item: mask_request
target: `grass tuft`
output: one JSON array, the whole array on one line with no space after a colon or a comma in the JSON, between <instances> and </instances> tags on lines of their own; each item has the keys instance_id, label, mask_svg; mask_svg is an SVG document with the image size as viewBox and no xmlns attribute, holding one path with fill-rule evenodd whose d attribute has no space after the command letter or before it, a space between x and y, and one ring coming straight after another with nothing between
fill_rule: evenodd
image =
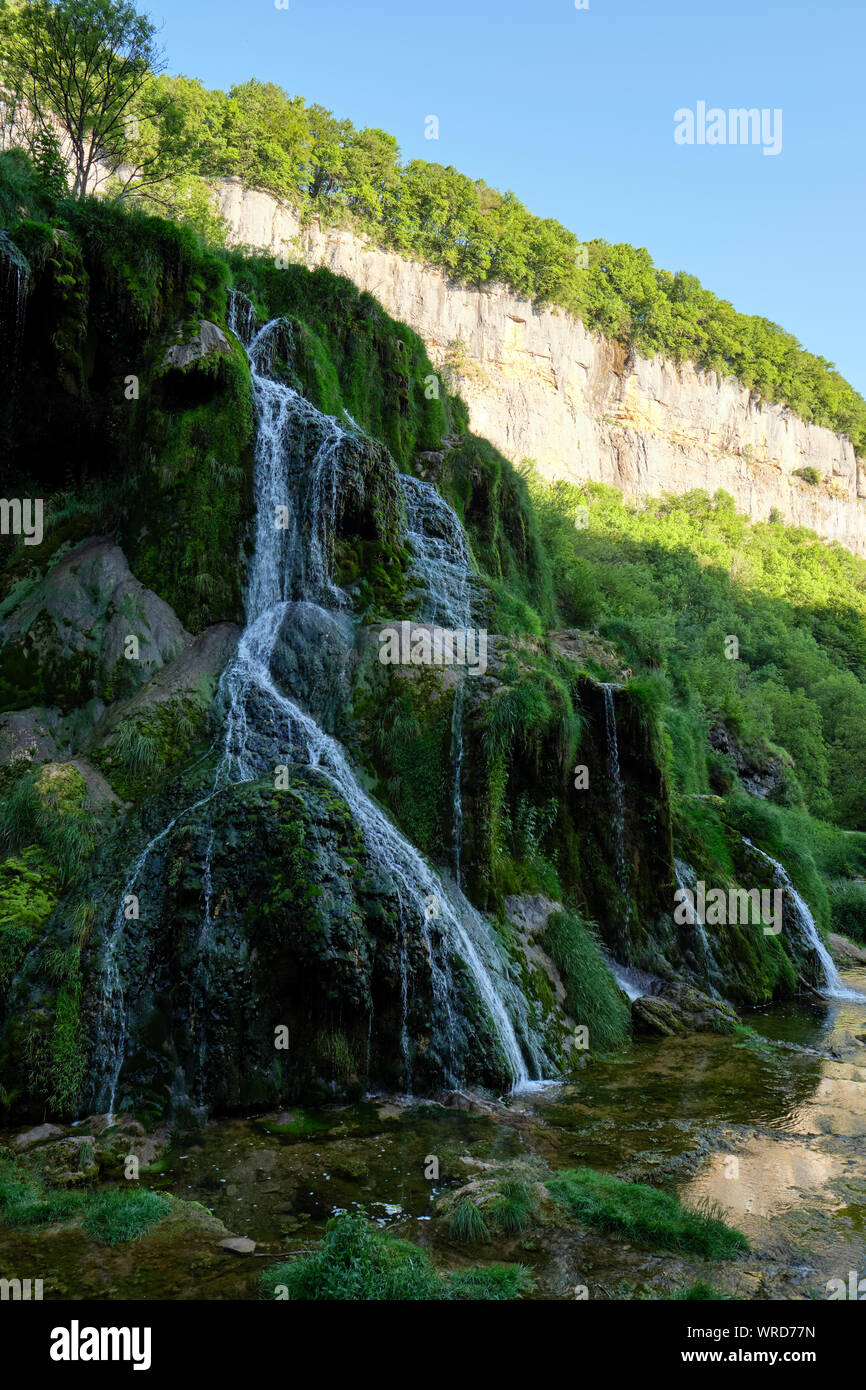
<instances>
[{"instance_id":1,"label":"grass tuft","mask_svg":"<svg viewBox=\"0 0 866 1390\"><path fill-rule=\"evenodd\" d=\"M547 1184L550 1193L573 1217L584 1223L645 1245L702 1255L712 1259L728 1258L749 1249L747 1237L720 1219L717 1209L708 1204L698 1209L685 1208L675 1196L642 1183L632 1183L586 1168L578 1168L561 1172Z\"/></svg>"},{"instance_id":2,"label":"grass tuft","mask_svg":"<svg viewBox=\"0 0 866 1390\"><path fill-rule=\"evenodd\" d=\"M424 1251L411 1243L389 1236L360 1211L339 1216L330 1221L320 1249L275 1266L262 1275L258 1288L263 1299L281 1300L422 1301L468 1300L493 1301L518 1298L532 1286L528 1271L521 1265L493 1265L484 1269L472 1268L451 1274L437 1271Z\"/></svg>"}]
</instances>

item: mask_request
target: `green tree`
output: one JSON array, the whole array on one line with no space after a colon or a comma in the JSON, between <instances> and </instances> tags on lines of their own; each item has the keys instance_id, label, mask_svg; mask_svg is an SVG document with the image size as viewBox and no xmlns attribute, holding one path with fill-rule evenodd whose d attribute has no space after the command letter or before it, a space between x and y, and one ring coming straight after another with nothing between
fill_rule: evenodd
<instances>
[{"instance_id":1,"label":"green tree","mask_svg":"<svg viewBox=\"0 0 866 1390\"><path fill-rule=\"evenodd\" d=\"M20 4L8 5L0 16L0 82L26 108L37 132L50 139L59 130L68 150L74 173L73 195L83 199L103 178L123 172L127 181L142 177L145 165L140 156L140 121L156 119L161 112L151 103L155 92L152 79L162 66L161 53L155 41L155 26L127 0L26 0Z\"/></svg>"}]
</instances>

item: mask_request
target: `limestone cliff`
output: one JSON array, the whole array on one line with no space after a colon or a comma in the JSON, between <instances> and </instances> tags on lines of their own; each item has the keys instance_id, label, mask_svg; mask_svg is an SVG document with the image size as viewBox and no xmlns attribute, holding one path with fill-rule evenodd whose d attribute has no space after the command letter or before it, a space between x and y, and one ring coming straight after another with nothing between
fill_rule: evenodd
<instances>
[{"instance_id":1,"label":"limestone cliff","mask_svg":"<svg viewBox=\"0 0 866 1390\"><path fill-rule=\"evenodd\" d=\"M768 520L774 508L788 524L805 526L866 555L866 467L845 435L802 421L787 407L764 403L736 381L656 358L647 360L590 331L564 311L536 306L495 285L476 290L450 283L443 271L385 251L346 230L323 228L315 221L304 228L296 212L269 195L245 189L236 179L217 185L218 202L232 241L315 266L324 265L373 294L393 316L409 324L425 341L432 361L467 402L473 430L491 441L515 462L532 457L547 478L606 482L631 497L723 488L752 520ZM821 481L813 484L794 474L803 468L816 469Z\"/></svg>"}]
</instances>

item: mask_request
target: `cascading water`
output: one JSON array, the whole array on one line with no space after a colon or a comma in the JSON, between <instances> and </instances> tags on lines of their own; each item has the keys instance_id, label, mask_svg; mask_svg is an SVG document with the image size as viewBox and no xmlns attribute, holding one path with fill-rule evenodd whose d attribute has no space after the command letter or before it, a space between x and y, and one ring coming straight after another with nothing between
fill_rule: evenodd
<instances>
[{"instance_id":1,"label":"cascading water","mask_svg":"<svg viewBox=\"0 0 866 1390\"><path fill-rule=\"evenodd\" d=\"M422 584L419 600L419 620L454 631L465 630L471 626L474 590L472 580L472 560L462 527L454 511L431 484L407 475L400 476L406 507L406 536L412 557L412 570ZM463 816L462 805L463 723L466 671L457 667L452 721L453 811L452 837L455 879L459 887Z\"/></svg>"},{"instance_id":2,"label":"cascading water","mask_svg":"<svg viewBox=\"0 0 866 1390\"><path fill-rule=\"evenodd\" d=\"M820 992L832 998L856 1000L866 1003L866 995L846 988L828 950L821 938L809 907L794 886L785 868L778 862L744 836L742 842L771 865L778 885L790 896L801 935L809 948L815 952L824 976L824 985Z\"/></svg>"},{"instance_id":3,"label":"cascading water","mask_svg":"<svg viewBox=\"0 0 866 1390\"><path fill-rule=\"evenodd\" d=\"M607 963L612 975L618 986L631 1002L641 997L646 991L639 985L629 969L620 965L612 959L608 959Z\"/></svg>"},{"instance_id":4,"label":"cascading water","mask_svg":"<svg viewBox=\"0 0 866 1390\"><path fill-rule=\"evenodd\" d=\"M28 263L5 231L0 230L0 322L4 327L3 339L0 348L0 362L4 373L8 373L14 386L23 337L30 272Z\"/></svg>"},{"instance_id":5,"label":"cascading water","mask_svg":"<svg viewBox=\"0 0 866 1390\"><path fill-rule=\"evenodd\" d=\"M411 1061L405 1022L407 991L405 940L410 929L421 933L429 965L433 998L434 1038L452 1084L459 1080L460 1059L454 1056L454 1027L457 1004L456 970L467 974L516 1090L530 1082L518 1031L538 1076L547 1062L531 1025L525 1000L512 979L506 958L490 925L457 890L447 891L440 879L361 788L339 744L277 687L270 667L277 637L297 600L322 607L324 613L344 609L345 597L331 579L331 558L342 466L341 448L351 437L337 421L320 413L294 389L268 376L279 320L254 333L254 317L242 296L233 295L229 325L246 347L250 362L258 429L255 459L255 544L248 577L246 625L235 656L221 678L219 695L227 709L223 748L211 792L175 817L142 851L125 888L105 950L96 1057L105 1078L101 1099L112 1111L126 1048L127 1020L122 964L126 899L140 879L150 855L183 816L208 804L227 786L273 775L275 761L303 765L322 773L347 804L373 860L394 884L401 917L403 1036L407 1077L411 1085ZM441 583L441 612L457 604L469 577L466 541L449 579L447 555L429 573ZM207 999L212 834L205 869L205 907L197 982L200 1010ZM416 533L418 554L430 557L436 549L424 528ZM441 506L413 490L419 506L444 518L447 504ZM457 555L455 535L450 522L442 546ZM279 737L282 756L274 758L274 736Z\"/></svg>"},{"instance_id":6,"label":"cascading water","mask_svg":"<svg viewBox=\"0 0 866 1390\"><path fill-rule=\"evenodd\" d=\"M631 902L629 878L626 860L624 831L625 819L625 805L624 790L619 757L614 696L614 692L618 687L604 682L602 686L604 697L608 774L612 791L611 823L613 830L617 882L624 899L625 935L631 920Z\"/></svg>"}]
</instances>

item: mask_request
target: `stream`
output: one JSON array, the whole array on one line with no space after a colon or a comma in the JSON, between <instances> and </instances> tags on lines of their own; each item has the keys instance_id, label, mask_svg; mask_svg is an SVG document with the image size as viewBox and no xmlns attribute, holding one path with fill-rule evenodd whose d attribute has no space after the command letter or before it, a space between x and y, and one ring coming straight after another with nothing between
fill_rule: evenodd
<instances>
[{"instance_id":1,"label":"stream","mask_svg":"<svg viewBox=\"0 0 866 1390\"><path fill-rule=\"evenodd\" d=\"M866 1269L866 1011L851 998L778 1006L748 1015L752 1036L695 1035L641 1040L547 1089L494 1102L478 1093L457 1094L447 1106L400 1097L371 1096L358 1104L214 1121L174 1142L144 1183L203 1205L233 1233L258 1242L254 1258L226 1255L206 1233L158 1228L135 1247L94 1246L80 1230L0 1233L0 1250L15 1241L17 1262L34 1264L57 1297L66 1288L80 1298L254 1298L256 1281L269 1259L311 1247L331 1215L361 1205L381 1224L428 1248L438 1264L455 1267L498 1259L519 1260L533 1269L538 1298L573 1299L576 1286L587 1286L590 1298L663 1298L699 1279L738 1298L825 1298L826 1280ZM474 1163L532 1156L557 1169L583 1164L673 1191L689 1206L708 1200L748 1236L752 1250L736 1259L718 1262L631 1245L621 1238L559 1222L471 1247L455 1244L434 1208L440 1191L466 1181ZM848 989L866 988L866 968L843 972ZM438 1159L440 1178L425 1177L431 1156Z\"/></svg>"}]
</instances>

